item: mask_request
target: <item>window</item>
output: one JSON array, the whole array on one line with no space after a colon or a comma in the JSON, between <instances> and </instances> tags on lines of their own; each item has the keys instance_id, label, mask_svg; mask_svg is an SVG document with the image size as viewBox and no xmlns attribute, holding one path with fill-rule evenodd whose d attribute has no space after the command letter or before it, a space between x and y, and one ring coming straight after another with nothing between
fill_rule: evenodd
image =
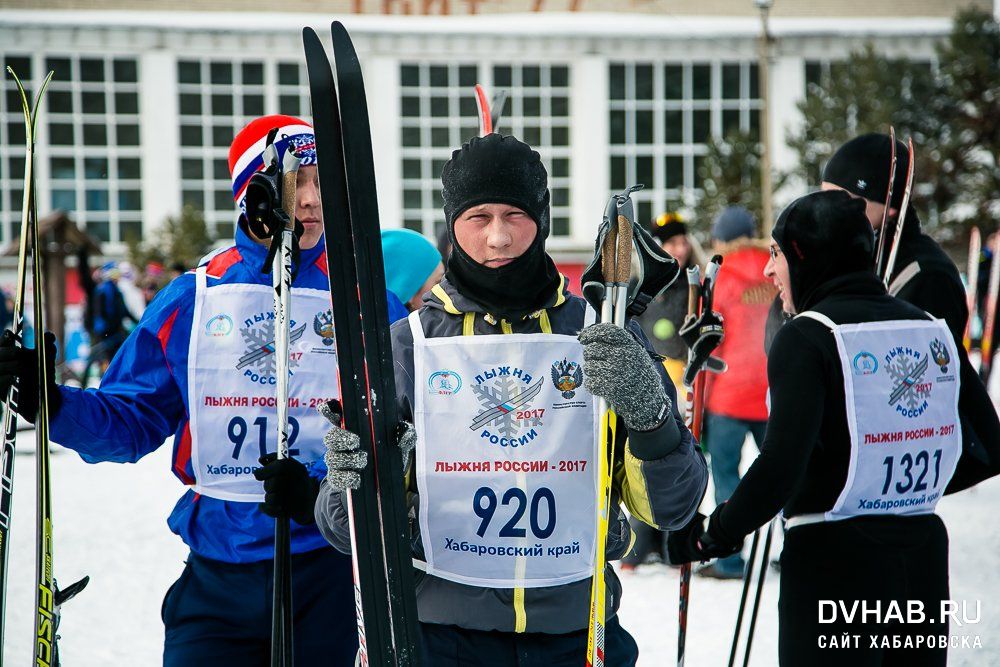
<instances>
[{"instance_id":1,"label":"window","mask_svg":"<svg viewBox=\"0 0 1000 667\"><path fill-rule=\"evenodd\" d=\"M639 63L614 62L609 65L609 118L611 191L620 191L633 184L641 183L646 187L633 195L637 210L637 219L645 223L662 211L682 207L698 187L697 166L707 150L707 142L736 130L753 132L757 131L760 104L757 92L757 66L749 62Z\"/></svg>"},{"instance_id":2,"label":"window","mask_svg":"<svg viewBox=\"0 0 1000 667\"><path fill-rule=\"evenodd\" d=\"M203 212L209 231L217 239L232 238L236 216L228 164L228 149L236 133L254 118L271 113L281 113L309 120L310 104L304 67L298 62L251 60L238 61L194 60L181 59L177 65L180 143L181 205L190 205Z\"/></svg>"},{"instance_id":3,"label":"window","mask_svg":"<svg viewBox=\"0 0 1000 667\"><path fill-rule=\"evenodd\" d=\"M444 229L440 183L441 170L453 151L478 133L479 128L474 89L475 83L482 83L492 95L503 89L508 96L499 125L501 132L519 137L538 151L548 171L551 196L551 231L554 236L568 236L570 221L570 166L569 128L570 122L569 67L565 65L541 64L508 64L478 65L474 63L407 63L401 65L402 190L403 225L434 238Z\"/></svg>"},{"instance_id":4,"label":"window","mask_svg":"<svg viewBox=\"0 0 1000 667\"><path fill-rule=\"evenodd\" d=\"M99 55L47 55L9 54L3 60L15 69L32 97L45 72L55 71L46 95L36 133L36 154L49 163L49 201L39 200L40 213L45 214L49 208L67 210L86 231L102 241L121 242L130 234L140 235L142 209L139 122L138 61L133 58ZM19 237L23 187L25 129L20 99L12 79L4 76L3 98L0 102L0 233L4 244ZM44 197L44 187L38 193Z\"/></svg>"}]
</instances>

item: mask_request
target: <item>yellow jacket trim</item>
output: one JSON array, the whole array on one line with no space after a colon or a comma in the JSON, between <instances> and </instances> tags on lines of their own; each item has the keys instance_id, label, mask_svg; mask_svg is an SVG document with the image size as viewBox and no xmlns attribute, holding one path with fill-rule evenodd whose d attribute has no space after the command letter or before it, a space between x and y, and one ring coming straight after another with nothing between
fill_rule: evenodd
<instances>
[{"instance_id":1,"label":"yellow jacket trim","mask_svg":"<svg viewBox=\"0 0 1000 667\"><path fill-rule=\"evenodd\" d=\"M451 298L439 283L432 288L431 292L441 300L447 313L454 314L462 314L455 306Z\"/></svg>"}]
</instances>

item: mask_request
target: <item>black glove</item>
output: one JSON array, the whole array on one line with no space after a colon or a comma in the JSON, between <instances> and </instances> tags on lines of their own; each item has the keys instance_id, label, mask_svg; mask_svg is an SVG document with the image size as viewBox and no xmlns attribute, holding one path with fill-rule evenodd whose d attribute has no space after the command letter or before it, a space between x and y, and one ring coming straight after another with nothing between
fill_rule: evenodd
<instances>
[{"instance_id":1,"label":"black glove","mask_svg":"<svg viewBox=\"0 0 1000 667\"><path fill-rule=\"evenodd\" d=\"M254 477L264 483L265 499L259 506L262 512L274 518L291 518L302 526L314 523L314 505L319 492L320 481L311 477L303 464L294 458L277 459L277 453L270 453L258 459L263 466L254 471Z\"/></svg>"},{"instance_id":2,"label":"black glove","mask_svg":"<svg viewBox=\"0 0 1000 667\"><path fill-rule=\"evenodd\" d=\"M704 528L705 516L699 513L683 528L669 533L667 539L667 559L669 564L676 565L697 561L704 562L714 558L723 558L742 551L743 540L732 540L721 535L719 524L723 504L717 507L709 520L708 529Z\"/></svg>"},{"instance_id":3,"label":"black glove","mask_svg":"<svg viewBox=\"0 0 1000 667\"><path fill-rule=\"evenodd\" d=\"M0 338L0 400L6 398L9 389L16 381L18 385L16 412L33 424L38 414L39 395L37 377L37 358L36 349L22 347L16 344L15 336L11 330L5 330ZM44 335L47 372L49 387L49 416L55 416L61 406L62 397L55 380L55 360L56 354L55 337L53 333L47 331Z\"/></svg>"},{"instance_id":4,"label":"black glove","mask_svg":"<svg viewBox=\"0 0 1000 667\"><path fill-rule=\"evenodd\" d=\"M698 373L705 368L712 372L722 372L726 370L726 365L724 361L710 355L720 345L723 339L723 320L720 314L711 310L703 312L699 317L690 316L685 320L678 333L690 350L688 365L685 368L683 383L688 387L692 386Z\"/></svg>"}]
</instances>

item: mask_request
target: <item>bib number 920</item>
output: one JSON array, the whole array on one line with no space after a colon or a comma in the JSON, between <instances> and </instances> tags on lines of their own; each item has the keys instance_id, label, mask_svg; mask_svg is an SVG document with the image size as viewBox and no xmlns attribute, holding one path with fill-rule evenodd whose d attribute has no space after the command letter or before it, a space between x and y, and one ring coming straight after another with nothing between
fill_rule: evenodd
<instances>
[{"instance_id":1,"label":"bib number 920","mask_svg":"<svg viewBox=\"0 0 1000 667\"><path fill-rule=\"evenodd\" d=\"M483 537L496 513L499 504L514 508L505 524L499 529L499 537L522 538L526 536L526 528L519 526L527 508L529 516L529 526L532 533L537 539L546 539L553 533L557 520L554 494L548 487L541 487L534 492L529 505L527 494L524 490L515 487L507 489L498 500L497 494L491 487L481 487L475 493L473 500L473 511L482 520L476 532L479 537ZM545 514L545 524L542 525L542 514Z\"/></svg>"}]
</instances>

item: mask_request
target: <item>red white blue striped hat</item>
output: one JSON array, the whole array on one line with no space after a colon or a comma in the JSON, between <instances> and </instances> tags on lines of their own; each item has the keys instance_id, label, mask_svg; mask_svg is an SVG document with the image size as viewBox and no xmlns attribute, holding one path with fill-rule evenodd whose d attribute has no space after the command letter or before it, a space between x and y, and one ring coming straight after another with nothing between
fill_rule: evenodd
<instances>
[{"instance_id":1,"label":"red white blue striped hat","mask_svg":"<svg viewBox=\"0 0 1000 667\"><path fill-rule=\"evenodd\" d=\"M271 115L259 118L251 122L238 133L231 144L228 159L232 182L234 202L243 210L245 190L253 174L264 168L263 155L268 134L274 128L279 128L275 138L275 144L279 157L287 149L300 158L300 166L316 165L316 144L312 126L301 119L285 115Z\"/></svg>"}]
</instances>

